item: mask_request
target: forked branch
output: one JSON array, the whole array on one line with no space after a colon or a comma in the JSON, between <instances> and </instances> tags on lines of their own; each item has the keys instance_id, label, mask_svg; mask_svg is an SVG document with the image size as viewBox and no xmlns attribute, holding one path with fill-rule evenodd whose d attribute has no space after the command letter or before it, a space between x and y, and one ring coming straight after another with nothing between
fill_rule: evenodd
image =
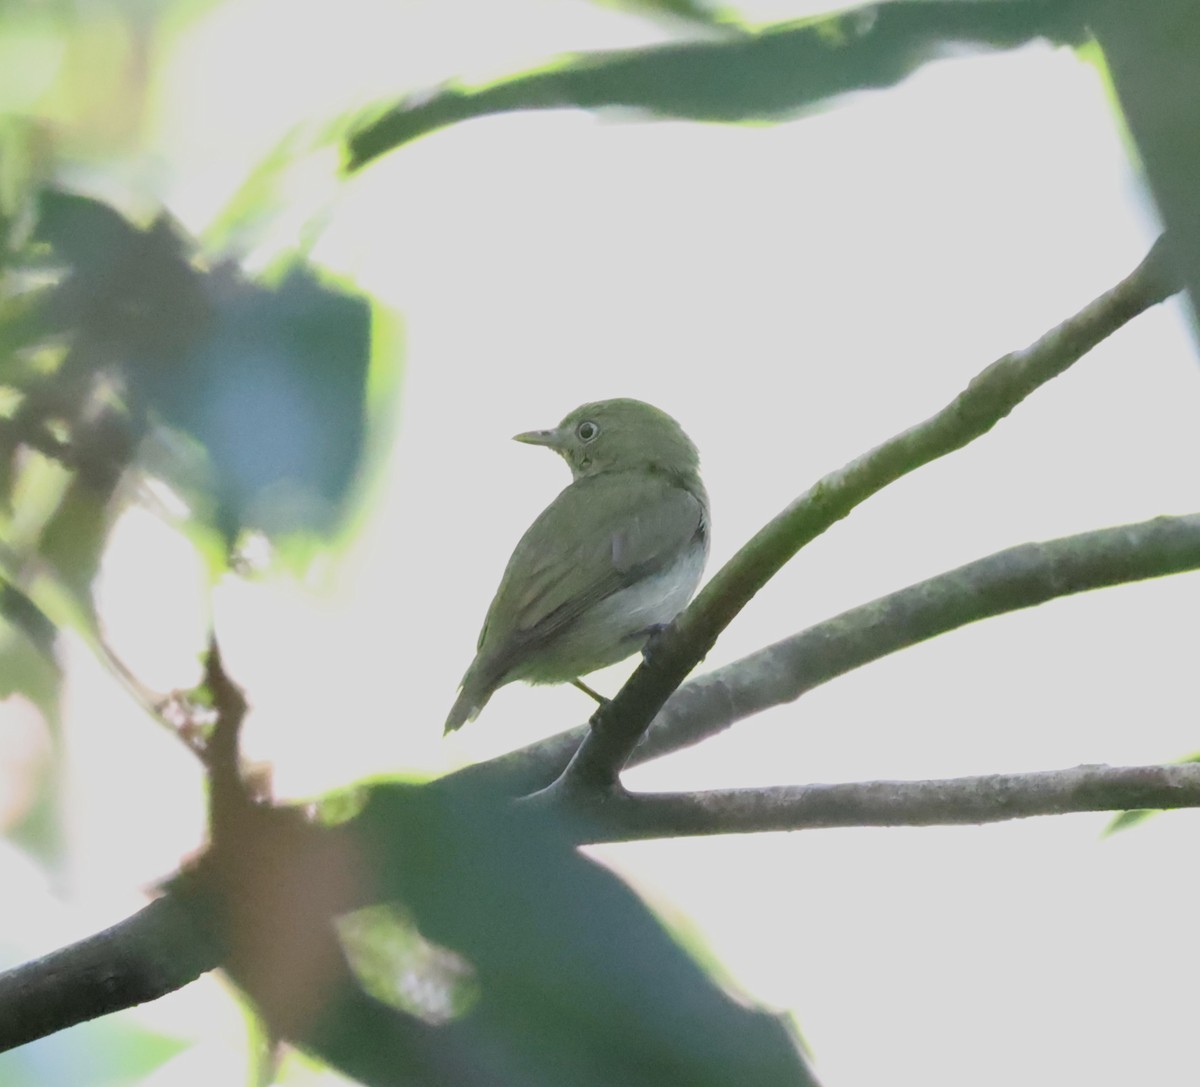
<instances>
[{"instance_id":1,"label":"forked branch","mask_svg":"<svg viewBox=\"0 0 1200 1087\"><path fill-rule=\"evenodd\" d=\"M592 727L562 775L537 803L571 797L580 792L610 792L618 788L618 777L656 714L693 668L704 658L723 629L791 557L873 494L912 471L966 445L987 432L1036 389L1063 372L1104 339L1139 314L1180 289L1161 237L1141 264L1127 278L1024 350L1007 354L983 370L944 409L823 478L761 529L712 579L656 644L652 660L640 666L614 699L597 713Z\"/></svg>"}]
</instances>

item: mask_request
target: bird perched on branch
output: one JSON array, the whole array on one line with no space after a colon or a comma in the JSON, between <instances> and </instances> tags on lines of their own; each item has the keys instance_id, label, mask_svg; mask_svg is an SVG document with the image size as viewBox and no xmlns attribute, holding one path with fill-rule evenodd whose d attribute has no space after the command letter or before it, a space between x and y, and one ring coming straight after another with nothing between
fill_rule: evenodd
<instances>
[{"instance_id":1,"label":"bird perched on branch","mask_svg":"<svg viewBox=\"0 0 1200 1087\"><path fill-rule=\"evenodd\" d=\"M533 683L579 683L579 677L629 657L684 608L699 583L709 548L708 497L699 476L698 451L675 420L657 408L635 399L614 399L584 405L571 412L555 429L520 433L515 440L552 449L565 458L574 479L534 521L514 550L480 632L476 656L465 674L444 728L447 733L474 719L498 688L519 679Z\"/></svg>"}]
</instances>

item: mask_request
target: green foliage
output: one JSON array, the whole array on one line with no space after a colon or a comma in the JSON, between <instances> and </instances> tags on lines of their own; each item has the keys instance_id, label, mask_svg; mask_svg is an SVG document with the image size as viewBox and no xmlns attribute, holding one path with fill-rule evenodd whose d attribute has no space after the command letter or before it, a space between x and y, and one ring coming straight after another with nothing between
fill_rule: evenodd
<instances>
[{"instance_id":1,"label":"green foliage","mask_svg":"<svg viewBox=\"0 0 1200 1087\"><path fill-rule=\"evenodd\" d=\"M53 719L56 712L61 674L55 648L56 628L43 611L24 593L11 584L0 582L0 701L17 694L23 695L39 707L46 719Z\"/></svg>"},{"instance_id":2,"label":"green foliage","mask_svg":"<svg viewBox=\"0 0 1200 1087\"><path fill-rule=\"evenodd\" d=\"M657 116L723 122L782 119L851 91L891 86L943 52L950 41L1004 49L1041 37L1074 44L1084 40L1084 30L1077 4L1060 0L1006 0L979 4L950 0L907 0L863 7L813 20L781 24L725 39L573 56L539 71L513 77L474 92L453 87L414 102L403 101L351 133L348 142L349 169L355 169L408 142L450 124L492 114L524 110L625 107Z\"/></svg>"},{"instance_id":3,"label":"green foliage","mask_svg":"<svg viewBox=\"0 0 1200 1087\"><path fill-rule=\"evenodd\" d=\"M1105 0L1094 5L1092 27L1104 51L1123 112L1143 160L1147 177L1166 227L1171 251L1188 283L1195 320L1200 293L1200 206L1196 199L1196 179L1200 174L1200 146L1195 138L1196 117L1200 110L1200 85L1195 77L1197 53L1200 49L1200 7L1191 0L1159 0L1153 7L1153 18L1131 5Z\"/></svg>"},{"instance_id":4,"label":"green foliage","mask_svg":"<svg viewBox=\"0 0 1200 1087\"><path fill-rule=\"evenodd\" d=\"M0 377L13 404L0 428L2 502L12 514L5 536L10 547L35 552L84 605L119 503L117 490L130 474L147 469L139 451L158 448L164 429L186 438L181 464L202 456L204 468L167 479L192 499L193 530L211 524L230 546L243 529L255 528L280 537L311 532L326 536L339 526L364 455L372 311L363 299L327 284L301 263L290 266L275 285L251 281L227 264L208 269L193 258L180 231L162 216L143 230L99 200L48 188L39 195L34 230L9 263L0 318ZM31 517L14 506L32 452L67 469L70 478L21 541L14 534ZM46 503L45 487L27 487L22 503Z\"/></svg>"},{"instance_id":5,"label":"green foliage","mask_svg":"<svg viewBox=\"0 0 1200 1087\"><path fill-rule=\"evenodd\" d=\"M465 1015L444 1027L447 1042L479 1076L463 1081L583 1087L632 1087L813 1084L793 1029L783 1020L734 1000L678 943L632 891L616 875L578 852L565 826L477 789L448 789L434 786L377 786L355 826L382 894L403 902L421 936L458 954L474 970L479 996Z\"/></svg>"},{"instance_id":6,"label":"green foliage","mask_svg":"<svg viewBox=\"0 0 1200 1087\"><path fill-rule=\"evenodd\" d=\"M59 674L53 646L55 625L70 624L101 653L103 644L92 602L92 588L116 517L152 476L165 481L189 502L184 528L206 555L214 578L227 567L231 549L245 530L265 532L281 547L302 539L308 556L342 526L365 454L372 316L368 303L296 261L273 283L253 282L229 264L210 269L197 259L180 230L162 216L143 229L100 200L52 188L21 192L33 174L21 169L1 208L5 240L0 286L0 691L25 694L54 721Z\"/></svg>"},{"instance_id":7,"label":"green foliage","mask_svg":"<svg viewBox=\"0 0 1200 1087\"><path fill-rule=\"evenodd\" d=\"M181 234L163 217L139 231L106 206L84 197L49 190L42 197L37 236L68 269L47 310L47 333L67 334L70 345L53 381L56 402L73 409L70 425L79 468L101 484L115 479L150 426L161 423L188 434L208 455L217 526L231 542L242 528L255 527L278 533L334 527L360 463L364 443L366 379L370 350L370 309L363 300L326 286L309 270L295 265L274 287L252 282L228 265L206 271L189 259ZM117 384L121 411L99 413L110 425L81 427L81 414L100 380ZM45 420L23 419L29 428Z\"/></svg>"}]
</instances>

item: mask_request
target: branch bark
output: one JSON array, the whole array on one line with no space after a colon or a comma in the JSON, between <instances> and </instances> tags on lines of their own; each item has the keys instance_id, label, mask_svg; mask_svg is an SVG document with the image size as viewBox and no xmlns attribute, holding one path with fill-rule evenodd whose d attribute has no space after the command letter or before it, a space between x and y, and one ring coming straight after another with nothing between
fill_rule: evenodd
<instances>
[{"instance_id":1,"label":"branch bark","mask_svg":"<svg viewBox=\"0 0 1200 1087\"><path fill-rule=\"evenodd\" d=\"M590 808L589 843L639 840L669 837L846 827L887 827L982 824L1036 816L1137 809L1174 809L1200 806L1200 763L1124 767L1093 765L1053 771L917 781L880 781L711 791L675 794L617 794Z\"/></svg>"}]
</instances>

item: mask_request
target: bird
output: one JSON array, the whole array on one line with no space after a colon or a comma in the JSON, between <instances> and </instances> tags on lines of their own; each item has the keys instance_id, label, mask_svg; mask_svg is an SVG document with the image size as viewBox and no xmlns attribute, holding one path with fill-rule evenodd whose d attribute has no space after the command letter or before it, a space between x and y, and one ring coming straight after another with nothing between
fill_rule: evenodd
<instances>
[{"instance_id":1,"label":"bird","mask_svg":"<svg viewBox=\"0 0 1200 1087\"><path fill-rule=\"evenodd\" d=\"M672 416L641 400L622 398L586 403L568 414L556 428L519 433L514 440L550 449L563 456L574 477L524 533L510 558L479 635L476 655L465 673L444 727L447 734L474 720L498 688L518 680L536 684L573 683L598 699L579 677L632 656L685 607L699 584L709 551L709 500L699 473L699 456L695 446Z\"/></svg>"}]
</instances>

